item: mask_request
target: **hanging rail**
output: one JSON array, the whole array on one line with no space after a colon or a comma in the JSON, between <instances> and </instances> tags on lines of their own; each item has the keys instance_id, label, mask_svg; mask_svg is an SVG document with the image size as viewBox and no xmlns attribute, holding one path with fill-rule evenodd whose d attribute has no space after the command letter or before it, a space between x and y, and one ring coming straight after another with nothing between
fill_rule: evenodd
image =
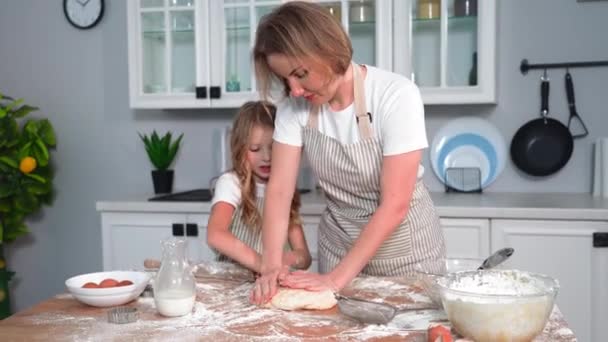
<instances>
[{"instance_id":1,"label":"hanging rail","mask_svg":"<svg viewBox=\"0 0 608 342\"><path fill-rule=\"evenodd\" d=\"M534 69L541 69L564 68L589 67L608 66L608 61L598 61L576 62L555 63L537 64L529 64L528 59L523 59L520 65L520 69L521 73L525 75L529 70Z\"/></svg>"}]
</instances>

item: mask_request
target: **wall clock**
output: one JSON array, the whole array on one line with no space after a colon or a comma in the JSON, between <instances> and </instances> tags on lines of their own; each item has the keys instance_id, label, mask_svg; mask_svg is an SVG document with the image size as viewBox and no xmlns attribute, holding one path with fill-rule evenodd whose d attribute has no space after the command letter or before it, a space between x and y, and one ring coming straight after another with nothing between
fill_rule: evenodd
<instances>
[{"instance_id":1,"label":"wall clock","mask_svg":"<svg viewBox=\"0 0 608 342\"><path fill-rule=\"evenodd\" d=\"M63 10L66 18L70 24L79 29L89 29L97 25L103 17L105 4L104 5L104 0L63 0Z\"/></svg>"}]
</instances>

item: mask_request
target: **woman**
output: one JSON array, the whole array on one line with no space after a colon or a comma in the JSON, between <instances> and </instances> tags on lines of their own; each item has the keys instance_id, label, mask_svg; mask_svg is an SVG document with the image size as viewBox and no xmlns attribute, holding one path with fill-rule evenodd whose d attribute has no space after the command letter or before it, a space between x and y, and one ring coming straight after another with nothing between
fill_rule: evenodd
<instances>
[{"instance_id":1,"label":"woman","mask_svg":"<svg viewBox=\"0 0 608 342\"><path fill-rule=\"evenodd\" d=\"M287 97L278 104L274 136L271 176L267 188L263 220L263 248L261 273L251 294L251 302L259 304L267 301L276 293L278 281L284 286L317 291L327 289L338 291L360 273L379 276L403 275L413 272L413 265L421 261L429 269L435 269L446 252L438 218L428 192L422 181L423 168L420 164L423 149L428 146L424 123L424 110L418 88L404 77L372 67L353 63L351 42L341 25L322 6L307 2L288 2L262 19L257 30L254 54L256 72L263 98L267 98L273 78L281 80ZM293 195L302 150L303 149L325 195L327 205L320 222L318 241L320 274L301 272L288 273L281 265L281 255L289 220L289 204Z\"/></svg>"}]
</instances>

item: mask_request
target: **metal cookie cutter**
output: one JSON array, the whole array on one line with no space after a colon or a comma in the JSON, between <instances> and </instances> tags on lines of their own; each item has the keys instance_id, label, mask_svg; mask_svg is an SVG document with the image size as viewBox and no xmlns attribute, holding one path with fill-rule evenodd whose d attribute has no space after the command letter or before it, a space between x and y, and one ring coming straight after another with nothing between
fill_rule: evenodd
<instances>
[{"instance_id":1,"label":"metal cookie cutter","mask_svg":"<svg viewBox=\"0 0 608 342\"><path fill-rule=\"evenodd\" d=\"M131 307L121 306L123 307L119 307L113 308L108 311L108 320L110 323L121 324L131 323L137 321L138 317L138 313L137 308Z\"/></svg>"},{"instance_id":2,"label":"metal cookie cutter","mask_svg":"<svg viewBox=\"0 0 608 342\"><path fill-rule=\"evenodd\" d=\"M144 290L140 296L143 297L154 297L153 287L151 284L147 284Z\"/></svg>"}]
</instances>

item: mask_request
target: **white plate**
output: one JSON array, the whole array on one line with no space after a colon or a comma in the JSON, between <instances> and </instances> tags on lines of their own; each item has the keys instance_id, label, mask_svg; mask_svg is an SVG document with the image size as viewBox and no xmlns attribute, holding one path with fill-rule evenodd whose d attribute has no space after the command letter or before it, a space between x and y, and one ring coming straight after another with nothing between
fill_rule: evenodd
<instances>
[{"instance_id":1,"label":"white plate","mask_svg":"<svg viewBox=\"0 0 608 342\"><path fill-rule=\"evenodd\" d=\"M430 159L433 170L442 183L446 184L445 173L448 168L457 167L474 167L479 168L481 175L481 187L485 188L491 184L503 170L506 163L507 151L504 139L496 127L486 120L472 117L465 117L450 121L440 129L433 139L430 150ZM471 190L464 188L459 184L447 184L458 190L464 191Z\"/></svg>"}]
</instances>

